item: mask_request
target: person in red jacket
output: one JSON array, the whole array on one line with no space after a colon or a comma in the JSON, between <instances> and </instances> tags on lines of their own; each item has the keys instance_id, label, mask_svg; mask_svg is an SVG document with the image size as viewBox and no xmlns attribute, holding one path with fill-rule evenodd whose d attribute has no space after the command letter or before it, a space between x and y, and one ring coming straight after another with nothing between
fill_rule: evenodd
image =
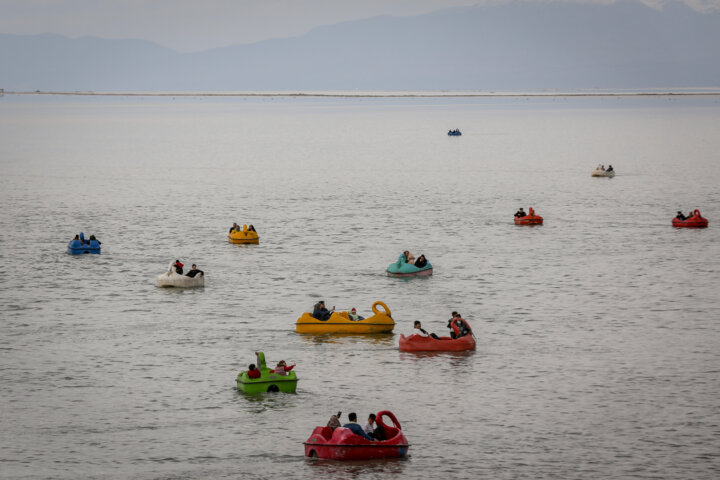
<instances>
[{"instance_id":1,"label":"person in red jacket","mask_svg":"<svg viewBox=\"0 0 720 480\"><path fill-rule=\"evenodd\" d=\"M250 364L248 368L248 377L254 379L259 378L261 377L261 373L260 369L256 368L255 364Z\"/></svg>"},{"instance_id":2,"label":"person in red jacket","mask_svg":"<svg viewBox=\"0 0 720 480\"><path fill-rule=\"evenodd\" d=\"M290 366L286 366L286 362L282 359L277 365L274 370L270 371L270 373L274 373L283 376L287 375L287 372L291 371L294 368L295 364L294 364Z\"/></svg>"}]
</instances>

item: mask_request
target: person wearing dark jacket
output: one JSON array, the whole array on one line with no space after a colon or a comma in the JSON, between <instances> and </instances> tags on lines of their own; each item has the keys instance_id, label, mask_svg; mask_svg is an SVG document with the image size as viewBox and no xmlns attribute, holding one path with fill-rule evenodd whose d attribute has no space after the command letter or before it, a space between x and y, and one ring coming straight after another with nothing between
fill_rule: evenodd
<instances>
[{"instance_id":1,"label":"person wearing dark jacket","mask_svg":"<svg viewBox=\"0 0 720 480\"><path fill-rule=\"evenodd\" d=\"M327 321L330 317L332 313L336 309L328 310L325 306L325 302L321 300L321 301L315 304L312 316L317 319L323 321Z\"/></svg>"},{"instance_id":2,"label":"person wearing dark jacket","mask_svg":"<svg viewBox=\"0 0 720 480\"><path fill-rule=\"evenodd\" d=\"M202 277L204 274L205 273L201 270L197 269L196 264L193 264L191 269L187 274L186 276L193 278L197 275L200 274Z\"/></svg>"}]
</instances>

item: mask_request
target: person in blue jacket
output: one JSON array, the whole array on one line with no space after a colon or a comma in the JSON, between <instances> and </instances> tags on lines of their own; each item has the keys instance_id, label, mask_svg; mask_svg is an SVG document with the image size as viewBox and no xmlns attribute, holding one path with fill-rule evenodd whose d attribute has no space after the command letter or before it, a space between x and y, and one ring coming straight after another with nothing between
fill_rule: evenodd
<instances>
[{"instance_id":1,"label":"person in blue jacket","mask_svg":"<svg viewBox=\"0 0 720 480\"><path fill-rule=\"evenodd\" d=\"M357 416L355 412L351 412L348 416L349 423L342 426L349 429L355 434L361 436L366 439L370 441L374 441L374 439L367 435L361 426L357 422Z\"/></svg>"}]
</instances>

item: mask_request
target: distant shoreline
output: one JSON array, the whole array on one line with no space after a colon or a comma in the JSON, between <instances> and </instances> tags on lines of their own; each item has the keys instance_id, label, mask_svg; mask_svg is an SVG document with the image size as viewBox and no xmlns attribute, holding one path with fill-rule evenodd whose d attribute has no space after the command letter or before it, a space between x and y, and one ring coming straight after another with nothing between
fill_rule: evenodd
<instances>
[{"instance_id":1,"label":"distant shoreline","mask_svg":"<svg viewBox=\"0 0 720 480\"><path fill-rule=\"evenodd\" d=\"M635 92L627 91L607 91L551 92L360 92L356 93L348 92L78 92L56 91L0 91L0 95L6 95L29 96L33 95L44 96L77 96L122 97L274 97L301 98L305 97L334 98L504 98L527 97L684 97L715 96L720 97L720 89L716 90L680 91L639 91Z\"/></svg>"}]
</instances>

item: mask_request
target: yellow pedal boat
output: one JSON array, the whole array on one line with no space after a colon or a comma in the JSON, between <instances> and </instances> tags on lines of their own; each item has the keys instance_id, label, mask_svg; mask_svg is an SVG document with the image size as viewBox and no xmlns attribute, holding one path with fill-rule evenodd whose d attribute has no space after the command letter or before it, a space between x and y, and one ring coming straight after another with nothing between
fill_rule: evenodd
<instances>
[{"instance_id":1,"label":"yellow pedal boat","mask_svg":"<svg viewBox=\"0 0 720 480\"><path fill-rule=\"evenodd\" d=\"M243 224L243 231L237 230L231 231L228 235L228 241L233 244L259 244L259 236L255 230L249 230L247 224Z\"/></svg>"},{"instance_id":2,"label":"yellow pedal boat","mask_svg":"<svg viewBox=\"0 0 720 480\"><path fill-rule=\"evenodd\" d=\"M354 321L351 320L347 311L333 312L329 319L325 321L318 320L309 313L304 313L297 321L295 330L299 333L319 334L330 333L347 333L362 334L385 333L392 332L395 323L391 316L391 312L385 303L377 300L372 306L373 315L365 319ZM382 307L382 312L377 309L378 305Z\"/></svg>"}]
</instances>

